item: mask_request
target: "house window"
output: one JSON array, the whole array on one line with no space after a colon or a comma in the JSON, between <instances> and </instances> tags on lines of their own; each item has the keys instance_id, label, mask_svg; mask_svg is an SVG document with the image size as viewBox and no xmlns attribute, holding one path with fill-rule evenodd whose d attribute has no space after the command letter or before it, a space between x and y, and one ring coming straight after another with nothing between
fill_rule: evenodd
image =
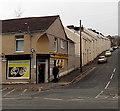
<instances>
[{"instance_id":1,"label":"house window","mask_svg":"<svg viewBox=\"0 0 120 111\"><path fill-rule=\"evenodd\" d=\"M16 52L23 52L24 50L24 36L23 35L14 36L16 37Z\"/></svg>"},{"instance_id":2,"label":"house window","mask_svg":"<svg viewBox=\"0 0 120 111\"><path fill-rule=\"evenodd\" d=\"M61 48L64 49L64 40L61 40Z\"/></svg>"},{"instance_id":3,"label":"house window","mask_svg":"<svg viewBox=\"0 0 120 111\"><path fill-rule=\"evenodd\" d=\"M54 40L54 52L57 52L58 42L56 37Z\"/></svg>"}]
</instances>

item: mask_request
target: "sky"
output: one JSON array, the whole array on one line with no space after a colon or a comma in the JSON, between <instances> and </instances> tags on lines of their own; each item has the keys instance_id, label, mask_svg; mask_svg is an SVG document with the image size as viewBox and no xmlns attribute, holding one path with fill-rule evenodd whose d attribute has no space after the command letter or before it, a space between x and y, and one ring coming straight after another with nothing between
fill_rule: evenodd
<instances>
[{"instance_id":1,"label":"sky","mask_svg":"<svg viewBox=\"0 0 120 111\"><path fill-rule=\"evenodd\" d=\"M21 16L22 18L27 17L36 17L47 16L60 15L60 17L64 26L70 25L79 26L79 22L80 20L82 21L82 25L87 28L91 28L96 30L104 34L105 36L110 35L118 35L118 0L0 0L0 20L17 18L16 17L16 12L21 12Z\"/></svg>"}]
</instances>

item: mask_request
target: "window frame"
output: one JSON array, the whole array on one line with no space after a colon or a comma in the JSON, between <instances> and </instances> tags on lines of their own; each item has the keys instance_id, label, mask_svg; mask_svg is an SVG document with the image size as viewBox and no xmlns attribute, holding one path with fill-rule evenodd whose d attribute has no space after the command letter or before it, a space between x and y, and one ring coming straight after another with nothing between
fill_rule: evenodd
<instances>
[{"instance_id":1,"label":"window frame","mask_svg":"<svg viewBox=\"0 0 120 111\"><path fill-rule=\"evenodd\" d=\"M61 45L61 49L65 49L65 47L64 40L62 38L60 44Z\"/></svg>"},{"instance_id":2,"label":"window frame","mask_svg":"<svg viewBox=\"0 0 120 111\"><path fill-rule=\"evenodd\" d=\"M54 41L54 52L57 52L58 50L58 40L55 36Z\"/></svg>"},{"instance_id":3,"label":"window frame","mask_svg":"<svg viewBox=\"0 0 120 111\"><path fill-rule=\"evenodd\" d=\"M24 52L24 35L16 35L15 38L15 52ZM23 41L23 50L18 51L17 48L17 41ZM18 37L23 37L21 38L16 38Z\"/></svg>"}]
</instances>

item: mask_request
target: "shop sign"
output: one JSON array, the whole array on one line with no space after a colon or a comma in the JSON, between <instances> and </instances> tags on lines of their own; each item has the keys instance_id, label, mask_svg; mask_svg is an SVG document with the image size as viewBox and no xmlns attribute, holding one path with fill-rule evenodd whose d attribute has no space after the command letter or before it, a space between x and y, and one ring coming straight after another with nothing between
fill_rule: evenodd
<instances>
[{"instance_id":1,"label":"shop sign","mask_svg":"<svg viewBox=\"0 0 120 111\"><path fill-rule=\"evenodd\" d=\"M64 63L64 59L55 59L56 61L56 67L57 65L59 69L64 69L64 65L65 67Z\"/></svg>"},{"instance_id":2,"label":"shop sign","mask_svg":"<svg viewBox=\"0 0 120 111\"><path fill-rule=\"evenodd\" d=\"M30 77L30 60L8 60L7 76L8 79L29 79Z\"/></svg>"},{"instance_id":3,"label":"shop sign","mask_svg":"<svg viewBox=\"0 0 120 111\"><path fill-rule=\"evenodd\" d=\"M59 58L64 59L68 59L68 56L56 56L58 55L54 56L54 58Z\"/></svg>"},{"instance_id":4,"label":"shop sign","mask_svg":"<svg viewBox=\"0 0 120 111\"><path fill-rule=\"evenodd\" d=\"M1 62L7 62L7 59L6 58L2 58Z\"/></svg>"}]
</instances>

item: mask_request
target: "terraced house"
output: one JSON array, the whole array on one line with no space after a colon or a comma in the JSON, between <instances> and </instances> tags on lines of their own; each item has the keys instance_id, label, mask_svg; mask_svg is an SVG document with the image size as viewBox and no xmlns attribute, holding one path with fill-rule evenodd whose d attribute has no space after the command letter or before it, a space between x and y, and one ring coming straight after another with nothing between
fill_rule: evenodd
<instances>
[{"instance_id":1,"label":"terraced house","mask_svg":"<svg viewBox=\"0 0 120 111\"><path fill-rule=\"evenodd\" d=\"M83 66L91 62L100 54L104 51L110 48L111 46L110 40L108 38L104 36L100 33L95 31L96 30L89 29L89 30L84 27L83 28L81 33L82 43L82 66ZM76 60L75 68L78 68L80 63L80 59L79 61L80 55L80 32L77 27L77 31L76 28L72 25L69 26L68 25L65 29L66 33L68 37L68 38L72 39L75 43L75 62Z\"/></svg>"},{"instance_id":2,"label":"terraced house","mask_svg":"<svg viewBox=\"0 0 120 111\"><path fill-rule=\"evenodd\" d=\"M2 78L2 83L6 83L10 84L15 83L36 83L47 82L51 81L53 77L52 74L52 69L54 65L59 66L60 72L60 76L64 75L73 70L74 70L74 65L71 63L74 63L75 50L75 46L73 41L67 38L65 31L59 16L58 15L56 16L36 17L22 18L16 19L2 20L2 31L0 35L0 41L2 44L0 52L0 60L1 58L0 64L1 62L0 69L0 78ZM72 56L68 55L72 54Z\"/></svg>"}]
</instances>

